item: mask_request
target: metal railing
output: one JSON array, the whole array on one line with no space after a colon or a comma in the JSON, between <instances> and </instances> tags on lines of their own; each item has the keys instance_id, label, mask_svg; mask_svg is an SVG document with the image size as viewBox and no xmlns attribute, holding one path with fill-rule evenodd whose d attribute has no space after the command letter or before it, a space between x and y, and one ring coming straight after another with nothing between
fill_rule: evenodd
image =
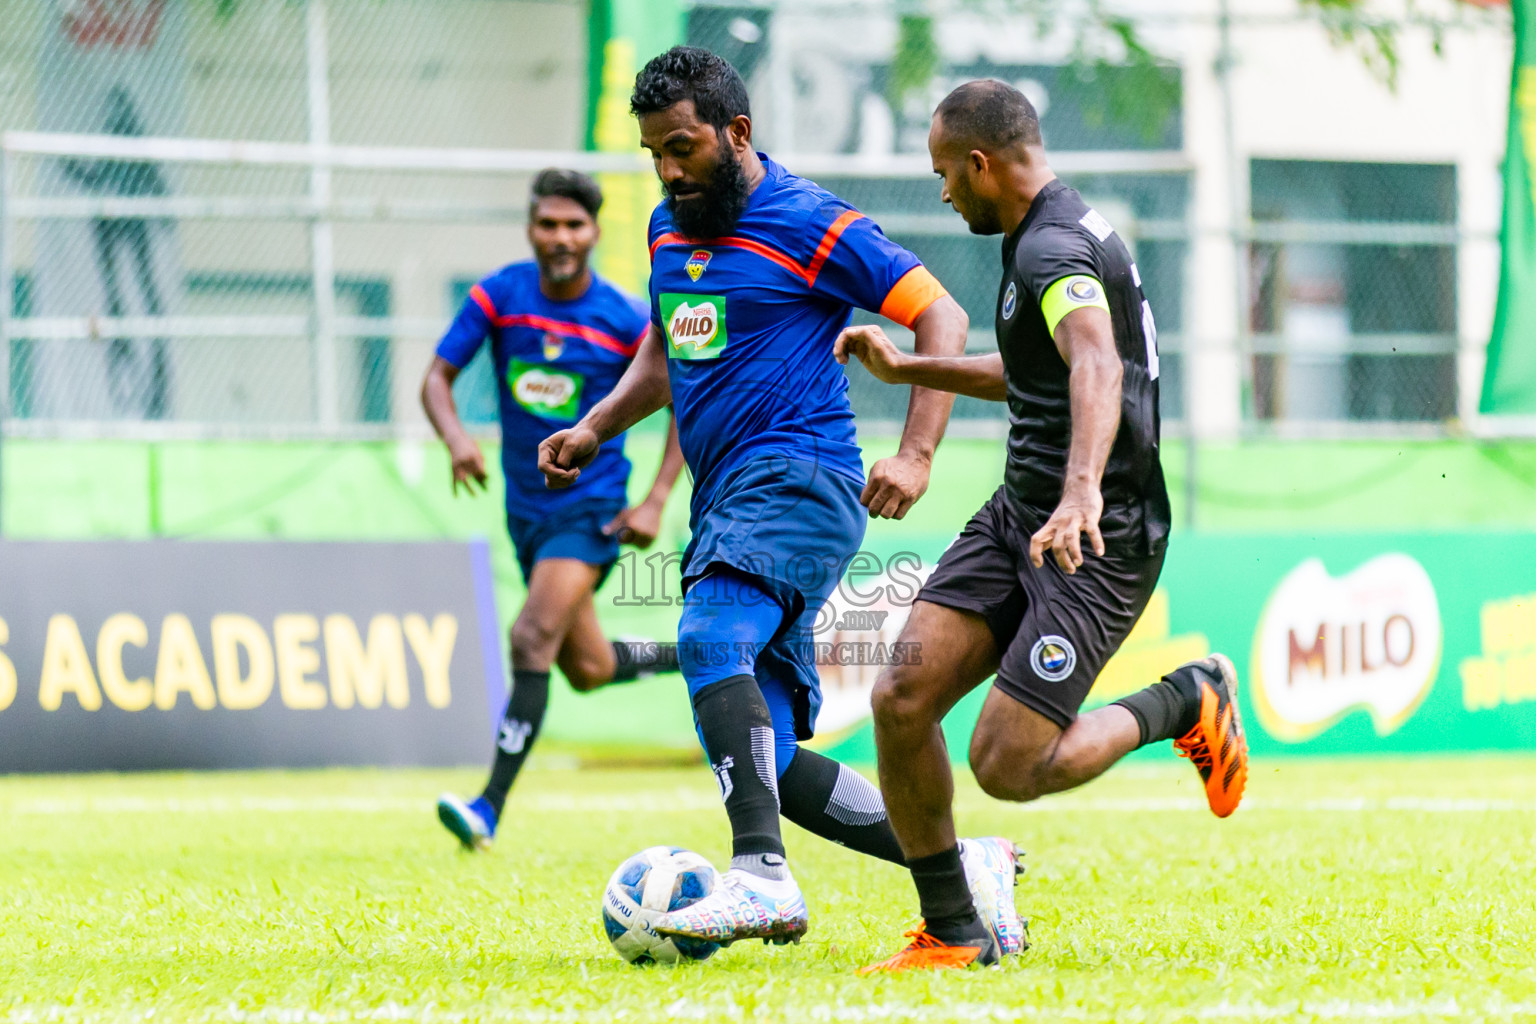
<instances>
[{"instance_id":1,"label":"metal railing","mask_svg":"<svg viewBox=\"0 0 1536 1024\"><path fill-rule=\"evenodd\" d=\"M443 330L447 309L352 316L337 308L334 228L341 225L463 227L518 226L527 218L522 200L469 201L377 191L358 194L321 179L345 172L427 176L448 183L466 176L504 178L508 187L540 168L559 164L595 173L651 175L643 155L483 149L432 149L21 132L0 135L0 403L10 398L11 342L60 343L129 339L307 340L312 352L313 415L308 422L232 424L215 420L180 424L178 433L211 436L398 436L419 430L419 420L409 408L378 423L350 423L339 409L337 342L356 339L431 340ZM309 236L308 264L289 268L310 281L309 307L304 313L234 312L109 316L85 311L45 315L18 309L16 289L21 228L46 222L108 222L121 220L302 226ZM1453 224L1358 221L1246 222L1235 227L1195 227L1191 218L1132 216L1117 224L1131 244L1184 243L1178 271L1184 305L1202 301L1189 265L1194 242L1214 236L1242 246L1324 245L1455 248L1474 237ZM48 195L22 186L43 161L63 159L150 163L183 168L269 168L308 172L305 194L106 196ZM1294 351L1295 339L1273 331L1205 337L1176 322L1164 328L1159 342L1169 366L1204 352L1226 351L1248 365L1257 357L1283 358ZM1055 152L1051 163L1067 179L1124 175L1193 175L1196 167L1184 152ZM933 177L925 157L787 156L780 162L812 178L908 183ZM1372 331L1341 338L1334 355L1340 357L1457 356L1467 344L1452 331ZM889 209L865 208L891 234L906 240L967 238L968 230L961 218L936 206L930 211L893 201ZM119 419L65 422L40 416L23 421L4 405L3 429L30 434L163 435L167 425ZM934 266L942 280L995 278L995 243L983 242L967 259L985 258L985 264ZM1337 423L1279 429L1349 433L1391 431L1379 424ZM990 309L972 309L974 350L990 346ZM1277 431L1251 414L1248 425L1262 434ZM1418 433L1434 428L1416 421L1404 431ZM1182 394L1184 409L1202 396Z\"/></svg>"}]
</instances>

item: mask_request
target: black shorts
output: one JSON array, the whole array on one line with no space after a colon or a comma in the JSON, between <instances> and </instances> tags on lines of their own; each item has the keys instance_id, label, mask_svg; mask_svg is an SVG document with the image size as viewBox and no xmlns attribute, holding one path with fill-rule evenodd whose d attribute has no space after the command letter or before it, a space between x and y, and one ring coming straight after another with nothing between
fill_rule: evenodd
<instances>
[{"instance_id":1,"label":"black shorts","mask_svg":"<svg viewBox=\"0 0 1536 1024\"><path fill-rule=\"evenodd\" d=\"M1073 576L1063 573L1048 552L1042 568L1035 568L1028 557L1032 530L1018 516L1000 487L947 549L916 599L977 614L986 620L1001 656L995 687L1065 729L1073 722L1102 668L1125 640L1152 596L1161 571L1165 551L1149 556L1128 556L1110 553L1101 558L1086 549L1084 563Z\"/></svg>"}]
</instances>

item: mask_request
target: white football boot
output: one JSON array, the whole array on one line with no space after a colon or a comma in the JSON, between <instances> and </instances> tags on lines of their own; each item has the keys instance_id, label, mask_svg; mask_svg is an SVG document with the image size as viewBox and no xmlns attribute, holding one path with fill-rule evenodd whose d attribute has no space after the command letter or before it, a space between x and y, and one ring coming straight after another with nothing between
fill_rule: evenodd
<instances>
[{"instance_id":1,"label":"white football boot","mask_svg":"<svg viewBox=\"0 0 1536 1024\"><path fill-rule=\"evenodd\" d=\"M781 880L769 879L731 868L723 874L714 892L698 902L656 918L652 926L659 934L706 940L726 946L737 940L755 938L781 945L799 941L808 930L808 911L800 890L792 877Z\"/></svg>"},{"instance_id":2,"label":"white football boot","mask_svg":"<svg viewBox=\"0 0 1536 1024\"><path fill-rule=\"evenodd\" d=\"M1015 904L1015 888L1018 876L1023 873L1022 854L1011 841L998 837L959 840L962 862L975 906L981 920L992 934L1003 956L1017 954L1028 948L1028 929Z\"/></svg>"}]
</instances>

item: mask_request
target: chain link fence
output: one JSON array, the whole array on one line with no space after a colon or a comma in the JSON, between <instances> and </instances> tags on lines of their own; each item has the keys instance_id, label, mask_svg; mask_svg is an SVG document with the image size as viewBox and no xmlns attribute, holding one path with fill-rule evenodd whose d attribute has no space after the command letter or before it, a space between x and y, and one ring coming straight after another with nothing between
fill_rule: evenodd
<instances>
[{"instance_id":1,"label":"chain link fence","mask_svg":"<svg viewBox=\"0 0 1536 1024\"><path fill-rule=\"evenodd\" d=\"M435 340L473 280L528 251L523 234L529 173L552 163L600 171L648 206L659 192L639 154L580 152L587 133L587 4L490 0L0 0L8 29L0 43L0 407L9 434L366 437L422 432L415 391ZM1176 432L1196 394L1184 355L1204 344L1191 312L1210 298L1193 254L1203 236L1238 242L1240 321L1225 342L1237 355L1241 431L1262 433L1300 426L1432 431L1456 415L1466 367L1457 357L1463 309L1456 268L1465 242L1454 163L1253 159L1242 162L1249 215L1235 225L1198 224L1193 191L1205 158L1191 148L1183 121L1184 66L1074 65L1063 48L1032 45L1036 17L1004 9L991 21L842 2L684 7L683 38L727 54L750 80L761 139L791 166L853 202L924 259L972 315L974 350L989 348L999 268L998 239L975 237L942 205L924 153L928 110L954 82L987 74L1015 82L1036 100L1057 170L1115 224L1134 252L1158 321L1165 419ZM905 397L852 372L855 407L868 423L899 422ZM483 365L460 377L461 401L468 419L494 422L494 383ZM1000 431L1000 408L962 398L957 430ZM606 252L644 244L617 208L605 224Z\"/></svg>"}]
</instances>

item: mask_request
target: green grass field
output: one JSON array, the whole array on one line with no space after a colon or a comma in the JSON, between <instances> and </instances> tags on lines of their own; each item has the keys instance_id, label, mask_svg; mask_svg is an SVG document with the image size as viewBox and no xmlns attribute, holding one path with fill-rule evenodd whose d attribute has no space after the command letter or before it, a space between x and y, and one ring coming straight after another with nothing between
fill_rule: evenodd
<instances>
[{"instance_id":1,"label":"green grass field","mask_svg":"<svg viewBox=\"0 0 1536 1024\"><path fill-rule=\"evenodd\" d=\"M1080 792L1020 808L991 803L964 780L958 801L963 832L1009 834L1025 843L1031 868L1017 895L1033 926L1034 949L1000 969L865 980L853 968L892 951L917 909L905 874L790 829L790 853L812 909L812 932L801 947L738 946L682 968L629 968L612 953L598 925L598 893L618 860L647 844L677 843L724 861L727 831L710 775L703 768L531 770L514 793L498 849L486 857L461 854L437 824L430 805L440 788L471 789L477 771L355 771L0 778L0 1021L219 1021L324 1024L349 1021L1144 1021L1536 1020L1535 904L1536 758L1256 762L1247 805L1225 823L1206 812L1192 770L1171 758L1129 764Z\"/></svg>"}]
</instances>

